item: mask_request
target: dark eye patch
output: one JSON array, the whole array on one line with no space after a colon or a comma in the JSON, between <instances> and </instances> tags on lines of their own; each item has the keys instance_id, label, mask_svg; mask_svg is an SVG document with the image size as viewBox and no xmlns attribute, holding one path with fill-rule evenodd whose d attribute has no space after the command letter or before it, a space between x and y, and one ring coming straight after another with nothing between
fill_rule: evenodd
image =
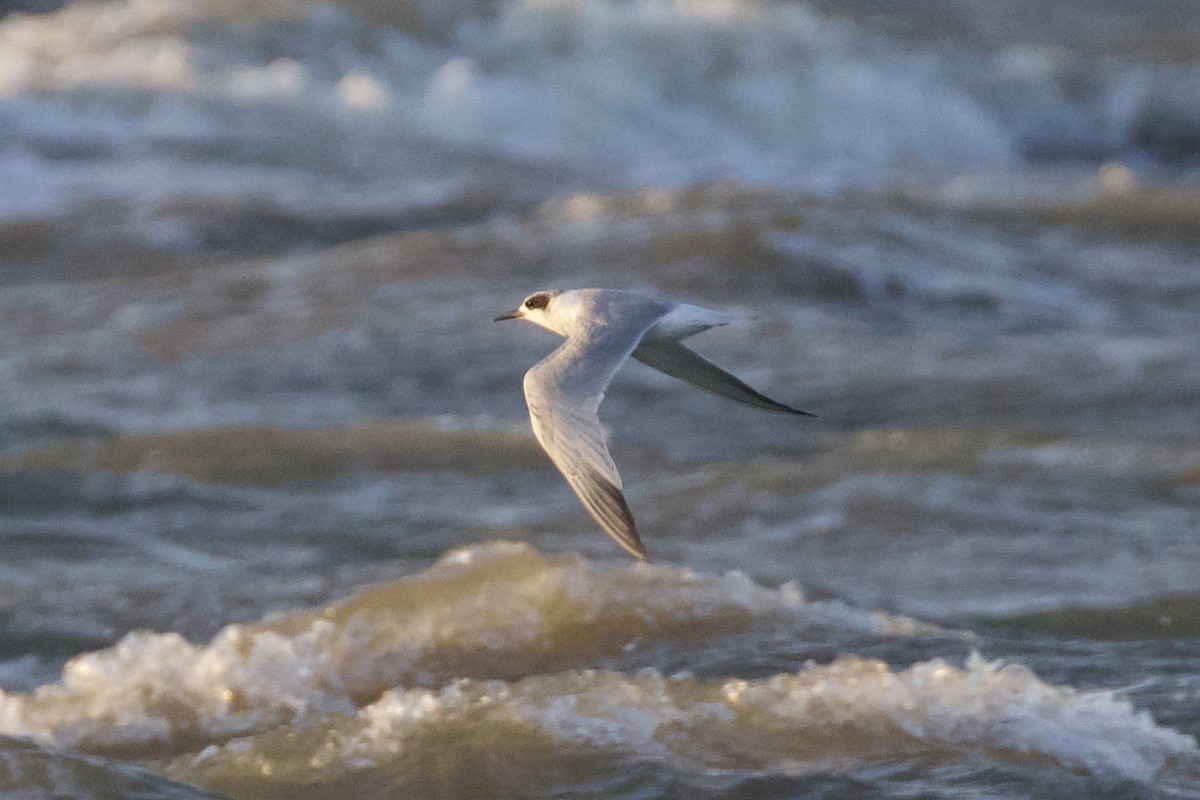
<instances>
[{"instance_id":1,"label":"dark eye patch","mask_svg":"<svg viewBox=\"0 0 1200 800\"><path fill-rule=\"evenodd\" d=\"M544 293L538 293L527 298L524 304L527 309L538 309L547 307L550 298L548 294Z\"/></svg>"}]
</instances>

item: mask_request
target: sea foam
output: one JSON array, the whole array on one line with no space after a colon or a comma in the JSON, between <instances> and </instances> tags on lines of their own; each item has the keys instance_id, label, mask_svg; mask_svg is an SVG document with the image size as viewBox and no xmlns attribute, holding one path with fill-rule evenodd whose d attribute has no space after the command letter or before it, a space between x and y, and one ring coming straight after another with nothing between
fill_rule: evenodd
<instances>
[{"instance_id":1,"label":"sea foam","mask_svg":"<svg viewBox=\"0 0 1200 800\"><path fill-rule=\"evenodd\" d=\"M661 763L684 775L845 773L880 764L926 759L947 760L977 768L1049 767L1104 784L1153 781L1169 764L1196 766L1199 753L1192 738L1158 726L1128 702L1105 692L1082 692L1046 684L1021 666L990 662L974 654L961 669L936 659L896 671L880 661L847 656L828 664L759 680L700 680L687 675L665 676L651 669L631 675L608 671L574 671L513 682L460 680L438 690L391 690L352 717L336 716L234 742L174 761L169 773L202 783L246 787L301 779L313 786L334 785L349 774L397 782L397 786L434 796L452 796L456 790L471 790L472 776L495 791L529 791L530 776L564 774L596 765Z\"/></svg>"},{"instance_id":2,"label":"sea foam","mask_svg":"<svg viewBox=\"0 0 1200 800\"><path fill-rule=\"evenodd\" d=\"M837 602L807 601L795 585L767 588L738 573L707 575L668 566L594 564L576 556L543 556L523 544L497 543L451 552L425 573L371 589L319 611L304 612L260 625L228 625L207 644L195 644L174 633L132 632L111 648L79 656L65 666L61 680L26 694L0 694L0 732L97 752L179 751L210 742L253 733L312 714L347 713L396 686L437 685L460 677L503 678L567 669L621 653L632 642L721 635L763 620L794 620L795 627L889 636L935 635L941 630L906 618L856 610Z\"/></svg>"},{"instance_id":3,"label":"sea foam","mask_svg":"<svg viewBox=\"0 0 1200 800\"><path fill-rule=\"evenodd\" d=\"M494 168L490 181L543 181L547 165L560 175L556 188L580 179L612 185L685 184L724 178L791 188L873 184L907 174L1006 173L1024 164L1023 154L1071 131L1064 156L1119 154L1156 126L1194 131L1193 74L1180 69L1090 64L1088 92L1075 97L1052 64L1006 71L1003 60L901 45L798 3L567 0L551 3L516 0L437 16L437 24L387 28L336 6L264 2L235 4L172 0L117 0L105 3L72 3L51 14L6 16L0 23L0 177L30 192L10 192L5 203L51 203L57 197L246 193L289 205L396 203L417 193L454 193ZM114 161L127 169L100 169Z\"/></svg>"},{"instance_id":4,"label":"sea foam","mask_svg":"<svg viewBox=\"0 0 1200 800\"><path fill-rule=\"evenodd\" d=\"M1047 764L1106 781L1150 781L1173 760L1193 765L1198 754L1192 738L1159 726L1120 696L1048 685L1023 667L971 656L962 668L937 659L896 670L879 660L849 656L765 678L705 678L650 669L630 673L580 667L622 654L634 643L715 637L772 621L822 637L832 630L901 637L948 634L905 618L806 599L794 585L766 588L739 573L707 575L665 565L598 565L575 556L543 556L524 544L496 543L453 551L424 573L371 589L329 607L251 626L231 625L203 646L173 634L132 633L112 648L78 657L65 666L61 680L26 694L0 694L0 733L34 738L49 744L130 757L171 756L169 775L220 788L222 777L288 775L319 783L354 771L392 770L398 758L414 786L438 779L422 765L492 747L499 771L578 757L652 759L685 771L728 769L791 773L952 754L974 763Z\"/></svg>"}]
</instances>

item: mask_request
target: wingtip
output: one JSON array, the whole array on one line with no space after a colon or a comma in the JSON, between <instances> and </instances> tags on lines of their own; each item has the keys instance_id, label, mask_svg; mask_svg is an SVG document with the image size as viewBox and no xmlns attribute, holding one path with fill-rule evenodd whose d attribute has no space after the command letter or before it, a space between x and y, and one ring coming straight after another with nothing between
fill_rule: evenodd
<instances>
[{"instance_id":1,"label":"wingtip","mask_svg":"<svg viewBox=\"0 0 1200 800\"><path fill-rule=\"evenodd\" d=\"M588 480L582 484L571 482L586 509L603 530L619 544L625 551L638 560L649 562L649 557L623 493L620 488L589 466L587 470Z\"/></svg>"},{"instance_id":2,"label":"wingtip","mask_svg":"<svg viewBox=\"0 0 1200 800\"><path fill-rule=\"evenodd\" d=\"M798 416L813 418L818 418L817 414L803 410L772 400L773 406L761 406L769 410L771 410ZM770 400L769 397L764 399Z\"/></svg>"},{"instance_id":3,"label":"wingtip","mask_svg":"<svg viewBox=\"0 0 1200 800\"><path fill-rule=\"evenodd\" d=\"M621 547L626 552L640 562L651 563L650 557L635 528L623 531L619 535L615 532L606 528L605 532L609 534Z\"/></svg>"},{"instance_id":4,"label":"wingtip","mask_svg":"<svg viewBox=\"0 0 1200 800\"><path fill-rule=\"evenodd\" d=\"M641 540L640 535L630 515L629 520L629 527L618 535L612 531L606 530L618 543L624 550L639 561L647 563L651 562L647 549Z\"/></svg>"}]
</instances>

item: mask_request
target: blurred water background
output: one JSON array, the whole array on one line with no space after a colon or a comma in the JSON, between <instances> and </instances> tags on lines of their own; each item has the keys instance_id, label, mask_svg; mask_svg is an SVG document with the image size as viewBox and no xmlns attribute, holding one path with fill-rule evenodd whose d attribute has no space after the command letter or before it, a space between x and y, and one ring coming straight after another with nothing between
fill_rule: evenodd
<instances>
[{"instance_id":1,"label":"blurred water background","mask_svg":"<svg viewBox=\"0 0 1200 800\"><path fill-rule=\"evenodd\" d=\"M1200 798L1200 9L1193 0L921 0L484 0L306 3L295 0L31 0L0 6L0 795L15 797L582 797ZM588 518L531 439L519 377L557 343L544 331L489 321L537 288L586 286L653 289L685 301L751 313L755 321L696 338L694 347L773 396L821 415L796 421L732 405L633 364L616 378L601 413L654 565L634 565Z\"/></svg>"}]
</instances>

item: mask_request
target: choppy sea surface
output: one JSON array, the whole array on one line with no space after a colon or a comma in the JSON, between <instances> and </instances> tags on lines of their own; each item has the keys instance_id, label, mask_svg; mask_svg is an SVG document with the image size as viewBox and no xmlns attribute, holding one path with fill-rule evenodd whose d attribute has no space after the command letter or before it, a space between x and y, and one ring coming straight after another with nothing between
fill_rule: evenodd
<instances>
[{"instance_id":1,"label":"choppy sea surface","mask_svg":"<svg viewBox=\"0 0 1200 800\"><path fill-rule=\"evenodd\" d=\"M1191 0L756 2L749 0L491 0L318 4L284 0L52 0L0 15L0 797L101 798L1200 798L1200 12ZM519 377L557 342L532 326L490 322L536 288L633 287L747 315L746 323L696 337L694 347L774 397L820 414L800 421L733 405L634 364L619 373L600 412L654 564L635 564L596 528L531 439Z\"/></svg>"}]
</instances>

